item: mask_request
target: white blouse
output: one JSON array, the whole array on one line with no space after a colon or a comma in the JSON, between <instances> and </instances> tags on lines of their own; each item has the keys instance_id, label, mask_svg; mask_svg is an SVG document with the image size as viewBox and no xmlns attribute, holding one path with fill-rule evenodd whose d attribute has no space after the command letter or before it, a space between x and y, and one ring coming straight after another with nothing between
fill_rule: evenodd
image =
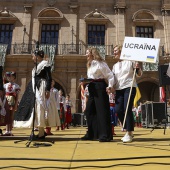
<instances>
[{"instance_id":1,"label":"white blouse","mask_svg":"<svg viewBox=\"0 0 170 170\"><path fill-rule=\"evenodd\" d=\"M60 95L59 95L59 104L62 103L65 111L66 111L66 104L65 97ZM61 106L58 106L58 110L60 107Z\"/></svg>"},{"instance_id":2,"label":"white blouse","mask_svg":"<svg viewBox=\"0 0 170 170\"><path fill-rule=\"evenodd\" d=\"M120 90L126 88L131 87L132 82L133 78L134 69L134 65L132 61L128 61L124 60L125 61L118 62L115 64L113 66L112 72L114 73L115 77L115 87L114 85L115 90ZM136 87L136 80L134 80L133 87Z\"/></svg>"},{"instance_id":3,"label":"white blouse","mask_svg":"<svg viewBox=\"0 0 170 170\"><path fill-rule=\"evenodd\" d=\"M6 93L15 93L15 94L19 93L20 89L20 86L19 85L15 83L9 83L11 82L4 84L3 86L5 90Z\"/></svg>"},{"instance_id":4,"label":"white blouse","mask_svg":"<svg viewBox=\"0 0 170 170\"><path fill-rule=\"evenodd\" d=\"M56 88L52 87L50 91L50 93L53 93L55 97L56 104L59 111L60 106L59 103L59 92Z\"/></svg>"},{"instance_id":5,"label":"white blouse","mask_svg":"<svg viewBox=\"0 0 170 170\"><path fill-rule=\"evenodd\" d=\"M66 106L68 106L72 107L72 103L71 100L66 100Z\"/></svg>"},{"instance_id":6,"label":"white blouse","mask_svg":"<svg viewBox=\"0 0 170 170\"><path fill-rule=\"evenodd\" d=\"M106 63L102 61L93 60L91 63L91 66L88 68L87 73L87 77L93 79L105 79L106 82L108 82L108 87L113 87L114 83L114 76L112 72Z\"/></svg>"}]
</instances>

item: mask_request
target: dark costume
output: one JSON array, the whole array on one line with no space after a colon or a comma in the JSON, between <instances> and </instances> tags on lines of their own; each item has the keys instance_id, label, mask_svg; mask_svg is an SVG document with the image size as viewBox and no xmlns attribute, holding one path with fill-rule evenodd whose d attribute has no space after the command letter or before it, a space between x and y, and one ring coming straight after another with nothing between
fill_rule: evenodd
<instances>
[{"instance_id":1,"label":"dark costume","mask_svg":"<svg viewBox=\"0 0 170 170\"><path fill-rule=\"evenodd\" d=\"M36 78L37 79L34 78L35 74L35 68L33 69L32 74L32 81L30 81L22 98L17 111L15 115L14 122L14 127L32 127L33 122L34 104L34 97L36 97L35 102L35 127L40 127L61 125L55 120L57 119L54 114L54 108L52 105L52 101L51 103L50 98L48 99L45 98L45 93L46 91L50 91L51 87L51 80L52 82L51 75L51 68L47 61L42 61L37 65ZM35 81L36 79L36 93L34 96L35 87L34 89Z\"/></svg>"}]
</instances>

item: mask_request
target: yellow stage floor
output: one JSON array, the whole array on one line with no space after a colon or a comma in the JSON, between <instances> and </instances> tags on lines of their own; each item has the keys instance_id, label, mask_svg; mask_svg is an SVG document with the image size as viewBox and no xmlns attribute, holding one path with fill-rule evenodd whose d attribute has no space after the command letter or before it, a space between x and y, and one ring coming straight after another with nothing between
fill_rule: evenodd
<instances>
[{"instance_id":1,"label":"yellow stage floor","mask_svg":"<svg viewBox=\"0 0 170 170\"><path fill-rule=\"evenodd\" d=\"M26 144L31 133L31 129L14 129L13 132L14 136L10 137L0 137L0 169L14 170L31 169L53 170L60 169L74 169L81 170L85 169L89 170L96 169L105 169L128 170L170 170L170 129L166 129L166 135L163 134L164 130L162 129L156 129L151 133L151 129L139 128L135 128L133 143L125 144L120 141L125 132L121 132L120 127L115 127L116 136L114 136L113 142L101 143L97 141L81 141L80 138L84 135L86 131L86 127L72 127L63 131L55 131L55 128L52 128L53 136L47 136L45 140L54 141L56 142L52 146L48 146L48 143L42 142L35 142L38 144L47 144L47 146L38 145L40 147L34 147L34 141L32 141L28 148L25 144ZM18 143L14 143L15 141L27 139L26 140Z\"/></svg>"}]
</instances>

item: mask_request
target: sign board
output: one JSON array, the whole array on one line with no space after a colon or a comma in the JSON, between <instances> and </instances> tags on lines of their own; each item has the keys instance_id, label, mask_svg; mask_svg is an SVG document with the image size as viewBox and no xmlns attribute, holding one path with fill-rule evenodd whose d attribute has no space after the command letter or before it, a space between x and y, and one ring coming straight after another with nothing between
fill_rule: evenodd
<instances>
[{"instance_id":1,"label":"sign board","mask_svg":"<svg viewBox=\"0 0 170 170\"><path fill-rule=\"evenodd\" d=\"M125 60L130 60L143 62L156 63L158 55L160 39L150 38L131 37L130 37L125 37L121 54L120 59Z\"/></svg>"}]
</instances>

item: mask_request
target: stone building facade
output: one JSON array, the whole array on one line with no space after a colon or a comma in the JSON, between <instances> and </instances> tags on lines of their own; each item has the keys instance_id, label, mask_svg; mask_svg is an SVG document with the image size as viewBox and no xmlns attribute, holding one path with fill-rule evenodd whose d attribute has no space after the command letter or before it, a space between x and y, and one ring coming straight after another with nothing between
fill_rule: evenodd
<instances>
[{"instance_id":1,"label":"stone building facade","mask_svg":"<svg viewBox=\"0 0 170 170\"><path fill-rule=\"evenodd\" d=\"M53 65L53 70L52 75L57 83L57 87L63 89L64 94L70 94L73 104L72 112L81 112L81 89L79 83L79 79L86 76L86 62L85 49L89 46L94 46L98 48L111 69L115 62L112 50L114 45L123 43L125 36L136 37L160 38L160 44L159 61L156 65L143 63L144 72L143 77L136 79L142 95L141 101L147 100L150 101L159 101L159 81L158 66L169 62L170 44L170 0L122 0L47 0L0 0L0 54L4 61L4 72L13 70L17 72L17 78L16 82L21 86L21 97L27 84L31 78L31 71L34 66L32 60L31 53L37 46L45 51L50 60Z\"/></svg>"}]
</instances>

